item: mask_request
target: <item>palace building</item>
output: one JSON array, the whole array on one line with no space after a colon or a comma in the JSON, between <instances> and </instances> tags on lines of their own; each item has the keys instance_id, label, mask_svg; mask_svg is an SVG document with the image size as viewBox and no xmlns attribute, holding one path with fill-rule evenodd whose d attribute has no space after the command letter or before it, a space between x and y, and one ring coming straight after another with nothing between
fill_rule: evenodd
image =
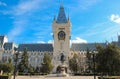
<instances>
[{"instance_id":1,"label":"palace building","mask_svg":"<svg viewBox=\"0 0 120 79\"><path fill-rule=\"evenodd\" d=\"M43 62L44 54L47 53L51 56L52 60L52 64L54 64L54 68L53 71L56 71L57 66L61 64L60 59L61 55L64 55L65 57L65 62L64 62L67 67L68 65L68 59L74 55L75 53L79 56L80 60L79 62L81 63L81 68L82 68L84 72L86 68L86 57L87 49L89 49L92 53L92 51L96 51L96 43L75 43L72 44L70 48L71 31L71 23L69 17L66 17L65 10L64 12L64 8L61 4L57 18L55 16L52 25L53 36L54 42L53 44L45 43L44 44L42 43L20 44L18 46L14 43L10 42L8 42L8 40L7 36L1 35L0 36L0 61L3 62L9 62L10 59L13 60L13 57L16 51L22 54L25 48L27 49L29 65L33 66L34 68L39 67L40 67ZM118 36L118 41L113 43L117 44L119 47L120 45L120 36ZM104 43L103 43L97 43L103 46L107 45Z\"/></svg>"},{"instance_id":2,"label":"palace building","mask_svg":"<svg viewBox=\"0 0 120 79\"><path fill-rule=\"evenodd\" d=\"M13 56L17 48L17 45L16 44L12 42L8 42L8 40L7 36L1 35L0 36L0 62L10 62L8 61L13 60Z\"/></svg>"}]
</instances>

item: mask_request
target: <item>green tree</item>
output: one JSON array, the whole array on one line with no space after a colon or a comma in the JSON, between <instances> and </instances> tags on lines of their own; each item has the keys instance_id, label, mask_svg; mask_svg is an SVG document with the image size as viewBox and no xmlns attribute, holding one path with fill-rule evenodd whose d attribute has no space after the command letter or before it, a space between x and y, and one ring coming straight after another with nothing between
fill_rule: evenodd
<instances>
[{"instance_id":1,"label":"green tree","mask_svg":"<svg viewBox=\"0 0 120 79\"><path fill-rule=\"evenodd\" d=\"M53 67L52 63L51 62L51 57L47 54L49 53L45 53L44 56L42 65L41 70L42 73L50 73L52 71Z\"/></svg>"},{"instance_id":2,"label":"green tree","mask_svg":"<svg viewBox=\"0 0 120 79\"><path fill-rule=\"evenodd\" d=\"M36 67L34 72L37 73L41 72L40 71L40 67Z\"/></svg>"},{"instance_id":3,"label":"green tree","mask_svg":"<svg viewBox=\"0 0 120 79\"><path fill-rule=\"evenodd\" d=\"M72 73L73 72L75 74L77 74L80 70L80 66L78 62L79 61L77 56L78 55L74 54L73 58L69 59L69 67Z\"/></svg>"},{"instance_id":4,"label":"green tree","mask_svg":"<svg viewBox=\"0 0 120 79\"><path fill-rule=\"evenodd\" d=\"M12 63L0 63L0 70L4 70L2 71L6 73L11 73L13 71L14 67Z\"/></svg>"},{"instance_id":5,"label":"green tree","mask_svg":"<svg viewBox=\"0 0 120 79\"><path fill-rule=\"evenodd\" d=\"M28 72L32 74L34 72L34 68L30 65L28 70L30 70Z\"/></svg>"},{"instance_id":6,"label":"green tree","mask_svg":"<svg viewBox=\"0 0 120 79\"><path fill-rule=\"evenodd\" d=\"M87 60L91 60L91 54L89 48L87 48L87 55L86 53Z\"/></svg>"},{"instance_id":7,"label":"green tree","mask_svg":"<svg viewBox=\"0 0 120 79\"><path fill-rule=\"evenodd\" d=\"M91 59L92 54L90 52L89 48L87 48L86 58L86 62L88 66L87 71L87 72L91 73L89 72L92 71L92 57Z\"/></svg>"},{"instance_id":8,"label":"green tree","mask_svg":"<svg viewBox=\"0 0 120 79\"><path fill-rule=\"evenodd\" d=\"M120 74L120 48L117 46L113 44L107 44L105 48L104 48L101 46L97 46L98 54L96 56L97 70L99 72L105 74L111 75L115 75Z\"/></svg>"},{"instance_id":9,"label":"green tree","mask_svg":"<svg viewBox=\"0 0 120 79\"><path fill-rule=\"evenodd\" d=\"M19 72L28 72L29 67L28 64L28 58L27 49L24 49L24 51L22 55L21 60L18 67L19 68Z\"/></svg>"}]
</instances>

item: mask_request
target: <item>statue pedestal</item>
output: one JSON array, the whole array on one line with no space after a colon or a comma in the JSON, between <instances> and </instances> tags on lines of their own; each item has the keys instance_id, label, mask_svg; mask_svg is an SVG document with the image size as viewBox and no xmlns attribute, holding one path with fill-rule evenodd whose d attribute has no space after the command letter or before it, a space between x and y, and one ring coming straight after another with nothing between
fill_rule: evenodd
<instances>
[{"instance_id":1,"label":"statue pedestal","mask_svg":"<svg viewBox=\"0 0 120 79\"><path fill-rule=\"evenodd\" d=\"M57 72L57 76L60 77L65 77L69 75L66 73L66 68L68 68L64 65L60 65L59 68L60 66L60 70L58 74Z\"/></svg>"}]
</instances>

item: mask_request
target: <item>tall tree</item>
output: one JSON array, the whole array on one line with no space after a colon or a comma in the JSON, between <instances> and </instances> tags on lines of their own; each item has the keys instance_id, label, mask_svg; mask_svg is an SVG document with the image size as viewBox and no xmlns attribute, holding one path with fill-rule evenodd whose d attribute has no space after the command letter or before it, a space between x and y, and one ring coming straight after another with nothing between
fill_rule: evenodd
<instances>
[{"instance_id":1,"label":"tall tree","mask_svg":"<svg viewBox=\"0 0 120 79\"><path fill-rule=\"evenodd\" d=\"M69 59L69 67L72 73L73 72L75 74L79 72L80 70L80 66L78 62L78 58L76 54L74 54L73 58Z\"/></svg>"},{"instance_id":2,"label":"tall tree","mask_svg":"<svg viewBox=\"0 0 120 79\"><path fill-rule=\"evenodd\" d=\"M25 48L21 58L21 60L18 67L19 67L19 71L22 72L28 72L28 67L29 69L28 64L28 58L27 49Z\"/></svg>"},{"instance_id":3,"label":"tall tree","mask_svg":"<svg viewBox=\"0 0 120 79\"><path fill-rule=\"evenodd\" d=\"M105 48L104 48L101 46L99 46L97 47L98 53L96 56L96 61L97 59L96 64L97 62L97 71L104 74L113 75L120 74L120 48L117 46L113 44L107 44Z\"/></svg>"},{"instance_id":4,"label":"tall tree","mask_svg":"<svg viewBox=\"0 0 120 79\"><path fill-rule=\"evenodd\" d=\"M34 66L33 68L30 64L28 71L29 70L28 72L31 74L34 72Z\"/></svg>"},{"instance_id":5,"label":"tall tree","mask_svg":"<svg viewBox=\"0 0 120 79\"><path fill-rule=\"evenodd\" d=\"M87 72L91 73L90 72L93 70L92 67L93 69L92 65L93 63L92 58L92 54L90 52L89 48L87 48L86 59L86 63L88 67L87 68Z\"/></svg>"},{"instance_id":6,"label":"tall tree","mask_svg":"<svg viewBox=\"0 0 120 79\"><path fill-rule=\"evenodd\" d=\"M45 53L44 56L42 65L41 70L41 72L46 73L50 73L52 71L53 67L53 66L51 62L51 57L47 54L49 53Z\"/></svg>"}]
</instances>

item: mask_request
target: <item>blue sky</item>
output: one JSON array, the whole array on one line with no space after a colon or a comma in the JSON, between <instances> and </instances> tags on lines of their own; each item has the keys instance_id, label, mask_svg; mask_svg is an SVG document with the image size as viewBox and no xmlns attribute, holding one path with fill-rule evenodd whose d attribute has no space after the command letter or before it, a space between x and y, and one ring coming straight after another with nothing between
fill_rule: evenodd
<instances>
[{"instance_id":1,"label":"blue sky","mask_svg":"<svg viewBox=\"0 0 120 79\"><path fill-rule=\"evenodd\" d=\"M101 42L110 41L114 40L117 41L117 35L120 34L120 0L60 0L62 1L58 0L0 0L0 35L7 35L8 37L10 42L14 42L18 44L21 43L44 43L52 42L53 38L52 37L52 25L53 19L56 14L57 17L59 10L59 8L61 3L64 4L65 12L67 17L70 16L71 24L72 22L71 33L71 42L77 43L82 42Z\"/></svg>"}]
</instances>

